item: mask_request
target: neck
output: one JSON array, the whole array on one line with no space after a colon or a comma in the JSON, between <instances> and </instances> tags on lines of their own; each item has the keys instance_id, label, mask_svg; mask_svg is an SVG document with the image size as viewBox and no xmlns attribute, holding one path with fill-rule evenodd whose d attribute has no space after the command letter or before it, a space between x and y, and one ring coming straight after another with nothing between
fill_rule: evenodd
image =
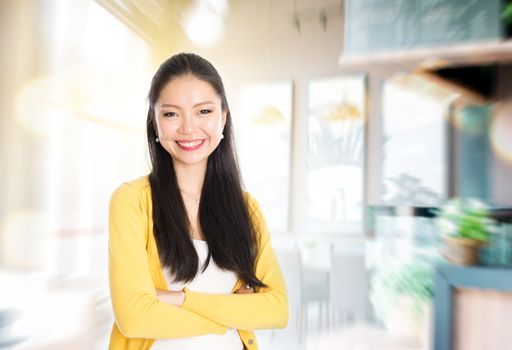
<instances>
[{"instance_id":1,"label":"neck","mask_svg":"<svg viewBox=\"0 0 512 350\"><path fill-rule=\"evenodd\" d=\"M204 164L186 165L174 163L174 167L176 174L179 188L183 192L190 196L196 197L200 197L205 176L206 172L206 161Z\"/></svg>"}]
</instances>

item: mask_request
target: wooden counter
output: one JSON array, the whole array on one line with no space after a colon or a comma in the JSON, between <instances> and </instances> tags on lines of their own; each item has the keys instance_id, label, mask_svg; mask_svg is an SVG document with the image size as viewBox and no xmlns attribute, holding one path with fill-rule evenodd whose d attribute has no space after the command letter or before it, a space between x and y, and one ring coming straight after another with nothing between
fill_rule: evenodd
<instances>
[{"instance_id":1,"label":"wooden counter","mask_svg":"<svg viewBox=\"0 0 512 350\"><path fill-rule=\"evenodd\" d=\"M434 304L435 311L434 342L436 350L501 350L512 343L512 332L510 332L510 326L512 319L512 268L471 267L459 266L446 263L441 263L436 266L436 284Z\"/></svg>"}]
</instances>

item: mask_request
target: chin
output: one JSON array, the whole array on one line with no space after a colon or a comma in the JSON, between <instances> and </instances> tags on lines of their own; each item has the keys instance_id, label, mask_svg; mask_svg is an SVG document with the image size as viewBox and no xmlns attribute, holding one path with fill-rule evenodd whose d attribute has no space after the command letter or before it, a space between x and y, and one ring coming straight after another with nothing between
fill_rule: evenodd
<instances>
[{"instance_id":1,"label":"chin","mask_svg":"<svg viewBox=\"0 0 512 350\"><path fill-rule=\"evenodd\" d=\"M197 159L193 159L175 158L173 156L173 161L174 165L189 167L202 165L204 163L205 166L208 158Z\"/></svg>"}]
</instances>

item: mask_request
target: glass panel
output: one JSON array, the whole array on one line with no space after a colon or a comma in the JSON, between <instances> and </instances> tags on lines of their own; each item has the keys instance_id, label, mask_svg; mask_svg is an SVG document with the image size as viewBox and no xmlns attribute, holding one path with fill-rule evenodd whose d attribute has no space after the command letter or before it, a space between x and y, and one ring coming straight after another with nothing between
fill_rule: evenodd
<instances>
[{"instance_id":1,"label":"glass panel","mask_svg":"<svg viewBox=\"0 0 512 350\"><path fill-rule=\"evenodd\" d=\"M307 186L307 227L310 232L326 232L361 233L363 192L364 139L365 93L365 79L361 76L343 76L334 78L311 80L309 85L308 163Z\"/></svg>"},{"instance_id":2,"label":"glass panel","mask_svg":"<svg viewBox=\"0 0 512 350\"><path fill-rule=\"evenodd\" d=\"M385 83L383 91L382 162L381 197L381 204L395 205L436 206L447 196L446 181L446 166L445 155L447 144L445 135L446 125L445 117L447 110L448 104L452 99L452 94L446 93L437 86L415 76L405 76L389 80Z\"/></svg>"},{"instance_id":3,"label":"glass panel","mask_svg":"<svg viewBox=\"0 0 512 350\"><path fill-rule=\"evenodd\" d=\"M241 94L241 109L237 115L242 117L234 123L236 128L236 136L239 146L241 168L247 190L256 197L262 207L268 224L273 232L286 231L288 226L288 202L290 167L291 120L292 92L292 82L274 82L269 83L250 85L243 88Z\"/></svg>"}]
</instances>

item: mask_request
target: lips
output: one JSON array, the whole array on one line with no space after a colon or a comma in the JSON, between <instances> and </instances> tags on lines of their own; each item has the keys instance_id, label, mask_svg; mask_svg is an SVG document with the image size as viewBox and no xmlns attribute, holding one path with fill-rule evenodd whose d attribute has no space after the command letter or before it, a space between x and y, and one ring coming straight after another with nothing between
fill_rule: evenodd
<instances>
[{"instance_id":1,"label":"lips","mask_svg":"<svg viewBox=\"0 0 512 350\"><path fill-rule=\"evenodd\" d=\"M186 151L191 151L199 149L203 144L204 143L204 139L200 139L202 140L184 140L176 141L176 142L180 148Z\"/></svg>"}]
</instances>

